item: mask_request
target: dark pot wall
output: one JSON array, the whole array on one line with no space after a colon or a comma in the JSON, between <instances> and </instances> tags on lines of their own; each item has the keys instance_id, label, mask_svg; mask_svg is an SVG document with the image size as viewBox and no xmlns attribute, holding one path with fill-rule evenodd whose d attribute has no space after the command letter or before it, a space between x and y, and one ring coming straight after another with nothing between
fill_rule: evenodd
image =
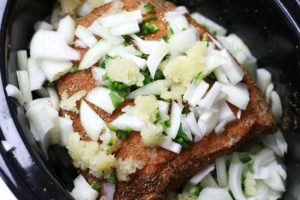
<instances>
[{"instance_id":1,"label":"dark pot wall","mask_svg":"<svg viewBox=\"0 0 300 200\"><path fill-rule=\"evenodd\" d=\"M300 199L296 188L300 188L300 150L296 147L300 145L300 97L299 93L300 57L300 30L296 23L300 21L300 3L296 0L281 1L277 0L254 0L250 1L230 0L204 0L196 1L178 0L177 3L186 5L192 10L199 11L223 25L231 32L235 33L243 39L257 58L260 67L265 67L272 72L275 86L281 97L284 109L284 115L281 125L289 144L289 150L286 159L288 176L287 191L283 199L288 200ZM6 7L1 27L0 40L0 67L1 71L0 102L0 122L2 131L0 131L0 141L5 139L15 146L13 150L6 152L0 144L0 173L19 199L70 199L65 188L72 189L72 179L76 176L75 169L70 165L66 150L56 147L50 149L52 161L45 161L31 134L24 116L24 112L13 99L7 97L4 89L8 82L16 85L16 64L15 51L21 49L28 49L28 45L33 32L33 23L49 15L52 5L52 0L0 0Z\"/></svg>"}]
</instances>

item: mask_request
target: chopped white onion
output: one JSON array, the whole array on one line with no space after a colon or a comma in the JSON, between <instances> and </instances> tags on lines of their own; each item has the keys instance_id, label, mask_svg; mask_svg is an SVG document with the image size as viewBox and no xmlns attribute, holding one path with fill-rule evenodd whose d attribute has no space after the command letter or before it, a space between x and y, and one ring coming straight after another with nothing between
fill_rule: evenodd
<instances>
[{"instance_id":1,"label":"chopped white onion","mask_svg":"<svg viewBox=\"0 0 300 200\"><path fill-rule=\"evenodd\" d=\"M241 119L242 111L241 109L238 109L236 117L237 119Z\"/></svg>"},{"instance_id":2,"label":"chopped white onion","mask_svg":"<svg viewBox=\"0 0 300 200\"><path fill-rule=\"evenodd\" d=\"M277 92L275 91L274 90L271 94L271 110L278 124L280 121L280 119L282 115L282 106L280 98Z\"/></svg>"},{"instance_id":3,"label":"chopped white onion","mask_svg":"<svg viewBox=\"0 0 300 200\"><path fill-rule=\"evenodd\" d=\"M198 13L192 13L191 16L194 19L200 24L203 25L205 24L208 28L210 32L216 31L217 35L225 35L227 31L225 28L219 25L213 21L206 17Z\"/></svg>"},{"instance_id":4,"label":"chopped white onion","mask_svg":"<svg viewBox=\"0 0 300 200\"><path fill-rule=\"evenodd\" d=\"M205 76L209 74L210 73L215 70L220 73L217 75L221 75L222 80L225 81L227 80L228 83L228 80L226 74L223 69L222 71L223 67L221 68L219 67L225 64L226 64L228 58L225 56L223 51L215 50L216 49L210 50L208 49L206 54L204 64L207 72L203 75ZM225 76L225 77L222 76L226 75ZM218 69L220 70L217 70ZM222 74L223 73L225 74Z\"/></svg>"},{"instance_id":5,"label":"chopped white onion","mask_svg":"<svg viewBox=\"0 0 300 200\"><path fill-rule=\"evenodd\" d=\"M209 88L209 84L202 80L198 85L194 82L190 85L188 89L184 94L183 99L187 100L191 106L196 106L197 102L202 98L208 89Z\"/></svg>"},{"instance_id":6,"label":"chopped white onion","mask_svg":"<svg viewBox=\"0 0 300 200\"><path fill-rule=\"evenodd\" d=\"M76 36L81 40L89 47L91 48L92 47L97 43L97 40L89 30L84 27L80 25L78 25L75 31L75 36Z\"/></svg>"},{"instance_id":7,"label":"chopped white onion","mask_svg":"<svg viewBox=\"0 0 300 200\"><path fill-rule=\"evenodd\" d=\"M255 80L257 80L256 79L257 59L251 55L247 55L244 51L240 51L237 53L232 55L234 55L234 56L237 60L248 72L251 77Z\"/></svg>"},{"instance_id":8,"label":"chopped white onion","mask_svg":"<svg viewBox=\"0 0 300 200\"><path fill-rule=\"evenodd\" d=\"M188 50L192 47L193 47L196 42L197 38L196 31L194 28L188 28L187 30L180 32L174 35L170 38L169 43L170 48L172 51L176 51L180 53L182 52L186 52Z\"/></svg>"},{"instance_id":9,"label":"chopped white onion","mask_svg":"<svg viewBox=\"0 0 300 200\"><path fill-rule=\"evenodd\" d=\"M21 105L25 104L24 103L23 98L20 91L19 90L16 86L9 84L8 84L5 89L6 89L7 94L8 96L16 98L20 104Z\"/></svg>"},{"instance_id":10,"label":"chopped white onion","mask_svg":"<svg viewBox=\"0 0 300 200\"><path fill-rule=\"evenodd\" d=\"M77 8L76 13L79 17L85 16L86 15L93 11L93 7L90 5L89 1L85 1L84 3Z\"/></svg>"},{"instance_id":11,"label":"chopped white onion","mask_svg":"<svg viewBox=\"0 0 300 200\"><path fill-rule=\"evenodd\" d=\"M20 70L16 72L17 76L18 83L20 92L21 92L22 96L22 98L25 103L28 102L32 101L32 96L31 92L29 76L27 71L23 70Z\"/></svg>"},{"instance_id":12,"label":"chopped white onion","mask_svg":"<svg viewBox=\"0 0 300 200\"><path fill-rule=\"evenodd\" d=\"M267 86L266 92L265 90L265 94L266 102L269 104L271 104L271 95L274 89L274 85L275 84L271 83Z\"/></svg>"},{"instance_id":13,"label":"chopped white onion","mask_svg":"<svg viewBox=\"0 0 300 200\"><path fill-rule=\"evenodd\" d=\"M45 21L38 21L38 22L34 24L34 27L35 31L44 30L53 30L53 26L47 22Z\"/></svg>"},{"instance_id":14,"label":"chopped white onion","mask_svg":"<svg viewBox=\"0 0 300 200\"><path fill-rule=\"evenodd\" d=\"M111 183L104 183L102 187L103 187L102 192L102 198L104 195L105 199L106 200L113 200L113 198L115 190L116 185Z\"/></svg>"},{"instance_id":15,"label":"chopped white onion","mask_svg":"<svg viewBox=\"0 0 300 200\"><path fill-rule=\"evenodd\" d=\"M68 45L63 38L58 32L42 30L41 30L37 32L36 32L33 37L30 46L30 53L33 58L42 59L66 60L79 60L80 58L80 53L75 50L69 46Z\"/></svg>"},{"instance_id":16,"label":"chopped white onion","mask_svg":"<svg viewBox=\"0 0 300 200\"><path fill-rule=\"evenodd\" d=\"M229 83L229 81L225 73L223 68L221 67L217 67L214 71L214 73L218 81L222 83Z\"/></svg>"},{"instance_id":17,"label":"chopped white onion","mask_svg":"<svg viewBox=\"0 0 300 200\"><path fill-rule=\"evenodd\" d=\"M280 156L283 156L287 151L287 146L288 146L286 141L281 131L278 129L275 133L274 135L275 139L276 142L279 148L280 152Z\"/></svg>"},{"instance_id":18,"label":"chopped white onion","mask_svg":"<svg viewBox=\"0 0 300 200\"><path fill-rule=\"evenodd\" d=\"M200 116L198 121L198 125L200 129L202 134L205 135L209 134L216 126L218 121L218 112L214 111L216 110L211 110L205 109L201 115Z\"/></svg>"},{"instance_id":19,"label":"chopped white onion","mask_svg":"<svg viewBox=\"0 0 300 200\"><path fill-rule=\"evenodd\" d=\"M187 118L187 122L191 130L191 131L194 135L199 137L199 139L203 137L203 135L197 123L195 116L193 112L189 112L191 113L188 113Z\"/></svg>"},{"instance_id":20,"label":"chopped white onion","mask_svg":"<svg viewBox=\"0 0 300 200\"><path fill-rule=\"evenodd\" d=\"M56 89L52 88L53 87L49 87L47 88L51 101L52 105L58 112L60 108L59 105L59 99Z\"/></svg>"},{"instance_id":21,"label":"chopped white onion","mask_svg":"<svg viewBox=\"0 0 300 200\"><path fill-rule=\"evenodd\" d=\"M199 200L232 200L232 198L227 190L222 188L218 188L206 187L200 192L198 199Z\"/></svg>"},{"instance_id":22,"label":"chopped white onion","mask_svg":"<svg viewBox=\"0 0 300 200\"><path fill-rule=\"evenodd\" d=\"M216 81L212 87L207 93L204 98L199 101L198 102L199 107L209 108L214 104L217 97L221 91L222 85L222 84Z\"/></svg>"},{"instance_id":23,"label":"chopped white onion","mask_svg":"<svg viewBox=\"0 0 300 200\"><path fill-rule=\"evenodd\" d=\"M80 63L79 68L81 70L86 69L90 67L99 61L101 57L108 53L110 50L112 46L112 44L108 41L104 40L100 40L100 41L86 52L83 58Z\"/></svg>"},{"instance_id":24,"label":"chopped white onion","mask_svg":"<svg viewBox=\"0 0 300 200\"><path fill-rule=\"evenodd\" d=\"M271 73L267 70L263 68L259 68L261 69L257 69L256 72L257 76L255 77L257 77L256 82L260 89L261 89L263 93L264 95L268 86L271 82L271 77L272 79Z\"/></svg>"},{"instance_id":25,"label":"chopped white onion","mask_svg":"<svg viewBox=\"0 0 300 200\"><path fill-rule=\"evenodd\" d=\"M159 111L160 115L163 116L167 116L168 114L170 103L163 101L158 101Z\"/></svg>"},{"instance_id":26,"label":"chopped white onion","mask_svg":"<svg viewBox=\"0 0 300 200\"><path fill-rule=\"evenodd\" d=\"M27 70L28 59L27 58L27 51L25 50L20 50L18 51L17 52L18 69L20 70Z\"/></svg>"},{"instance_id":27,"label":"chopped white onion","mask_svg":"<svg viewBox=\"0 0 300 200\"><path fill-rule=\"evenodd\" d=\"M227 185L227 177L226 160L226 156L223 156L221 157L217 159L216 159L215 163L216 167L217 177L218 182L221 187L226 187Z\"/></svg>"},{"instance_id":28,"label":"chopped white onion","mask_svg":"<svg viewBox=\"0 0 300 200\"><path fill-rule=\"evenodd\" d=\"M126 23L125 23L112 28L111 31L114 35L127 35L137 33L141 30L140 29L138 23L135 21L131 21Z\"/></svg>"},{"instance_id":29,"label":"chopped white onion","mask_svg":"<svg viewBox=\"0 0 300 200\"><path fill-rule=\"evenodd\" d=\"M209 165L211 166L208 166L200 171L199 173L192 177L189 181L189 183L194 185L197 184L206 176L212 171L216 168L215 167L214 165Z\"/></svg>"},{"instance_id":30,"label":"chopped white onion","mask_svg":"<svg viewBox=\"0 0 300 200\"><path fill-rule=\"evenodd\" d=\"M47 78L50 82L56 81L57 80L64 75L69 72L69 71L72 67L72 62L68 61L60 61L44 59L40 61L40 67Z\"/></svg>"},{"instance_id":31,"label":"chopped white onion","mask_svg":"<svg viewBox=\"0 0 300 200\"><path fill-rule=\"evenodd\" d=\"M122 115L115 119L111 124L112 125L116 127L121 130L123 130L128 127L132 129L130 130L137 131L141 131L144 126L145 126L145 122L139 119L137 116L133 115L126 114L122 114Z\"/></svg>"},{"instance_id":32,"label":"chopped white onion","mask_svg":"<svg viewBox=\"0 0 300 200\"><path fill-rule=\"evenodd\" d=\"M46 80L46 77L43 72L40 68L36 59L30 58L28 60L28 69L31 92L32 91L41 89L43 85Z\"/></svg>"},{"instance_id":33,"label":"chopped white onion","mask_svg":"<svg viewBox=\"0 0 300 200\"><path fill-rule=\"evenodd\" d=\"M125 24L132 21L135 21L139 23L142 22L143 18L142 15L141 10L137 10L129 12L124 12L117 14L104 17L101 17L97 19L99 23L106 27L110 27L109 28L113 27L117 27L123 24Z\"/></svg>"},{"instance_id":34,"label":"chopped white onion","mask_svg":"<svg viewBox=\"0 0 300 200\"><path fill-rule=\"evenodd\" d=\"M67 43L67 44L71 44L72 43L74 39L75 29L75 23L74 19L72 19L68 14L67 16L60 20L59 23L58 27L57 32L62 35L62 36Z\"/></svg>"},{"instance_id":35,"label":"chopped white onion","mask_svg":"<svg viewBox=\"0 0 300 200\"><path fill-rule=\"evenodd\" d=\"M188 13L188 11L186 7L182 6L180 6L176 7L173 11L166 12L165 15L167 17L171 17L179 15L183 15L187 13Z\"/></svg>"},{"instance_id":36,"label":"chopped white onion","mask_svg":"<svg viewBox=\"0 0 300 200\"><path fill-rule=\"evenodd\" d=\"M219 188L219 186L216 182L214 178L213 178L211 174L209 174L203 178L201 182L201 186L204 187L208 187Z\"/></svg>"},{"instance_id":37,"label":"chopped white onion","mask_svg":"<svg viewBox=\"0 0 300 200\"><path fill-rule=\"evenodd\" d=\"M141 38L134 34L131 34L130 36L133 40L133 41L138 47L140 51L141 51L145 54L151 54L152 50L157 48L161 43L161 41L150 41L142 40Z\"/></svg>"},{"instance_id":38,"label":"chopped white onion","mask_svg":"<svg viewBox=\"0 0 300 200\"><path fill-rule=\"evenodd\" d=\"M68 135L69 133L73 133L74 132L72 124L73 124L73 121L71 119L63 117L59 117L60 133L61 138L60 139L60 144L61 146L66 147L68 143Z\"/></svg>"},{"instance_id":39,"label":"chopped white onion","mask_svg":"<svg viewBox=\"0 0 300 200\"><path fill-rule=\"evenodd\" d=\"M242 177L243 165L241 162L237 161L239 159L237 158L236 159L232 159L232 161L229 168L229 186L235 199L242 200L246 200L242 190L242 183L241 185ZM238 156L237 155L233 155L236 157Z\"/></svg>"},{"instance_id":40,"label":"chopped white onion","mask_svg":"<svg viewBox=\"0 0 300 200\"><path fill-rule=\"evenodd\" d=\"M227 101L239 108L243 110L245 110L246 109L250 99L249 94L248 87L247 85L243 83L240 83L236 85L223 84L222 91L223 92L227 95Z\"/></svg>"},{"instance_id":41,"label":"chopped white onion","mask_svg":"<svg viewBox=\"0 0 300 200\"><path fill-rule=\"evenodd\" d=\"M184 30L188 29L189 25L187 20L185 16L183 15L175 15L177 16L167 17L166 18L167 22L169 22L170 27L171 27L175 34L182 32Z\"/></svg>"},{"instance_id":42,"label":"chopped white onion","mask_svg":"<svg viewBox=\"0 0 300 200\"><path fill-rule=\"evenodd\" d=\"M225 101L224 101L219 104L219 119L218 117L219 122L223 121L225 120L229 122L235 119L236 118L234 114L228 105Z\"/></svg>"},{"instance_id":43,"label":"chopped white onion","mask_svg":"<svg viewBox=\"0 0 300 200\"><path fill-rule=\"evenodd\" d=\"M34 99L34 100L29 102L24 105L25 110L28 110L34 107L42 106L43 105L47 105L52 106L52 102L50 97L46 97L42 98Z\"/></svg>"},{"instance_id":44,"label":"chopped white onion","mask_svg":"<svg viewBox=\"0 0 300 200\"><path fill-rule=\"evenodd\" d=\"M269 174L267 168L265 167L275 160L275 157L273 152L269 149L263 149L254 159L253 168L255 173L254 174L254 178L257 179L263 179L267 178Z\"/></svg>"},{"instance_id":45,"label":"chopped white onion","mask_svg":"<svg viewBox=\"0 0 300 200\"><path fill-rule=\"evenodd\" d=\"M138 96L153 95L159 95L163 92L167 90L167 88L171 86L171 85L170 81L166 80L158 80L148 84L147 85L132 92L128 95L128 98L134 98Z\"/></svg>"},{"instance_id":46,"label":"chopped white onion","mask_svg":"<svg viewBox=\"0 0 300 200\"><path fill-rule=\"evenodd\" d=\"M123 37L112 34L110 30L102 25L101 25L96 21L92 22L94 23L87 29L89 30L94 34L101 37L102 38L106 40L111 42L113 45L117 45L123 43L125 41Z\"/></svg>"},{"instance_id":47,"label":"chopped white onion","mask_svg":"<svg viewBox=\"0 0 300 200\"><path fill-rule=\"evenodd\" d=\"M183 131L190 140L190 141L194 141L193 140L191 129L187 120L187 116L185 115L181 115L181 121L182 129Z\"/></svg>"},{"instance_id":48,"label":"chopped white onion","mask_svg":"<svg viewBox=\"0 0 300 200\"><path fill-rule=\"evenodd\" d=\"M95 67L92 69L92 73L93 77L99 85L102 85L103 83L102 77L105 73L106 75L106 70L99 67Z\"/></svg>"},{"instance_id":49,"label":"chopped white onion","mask_svg":"<svg viewBox=\"0 0 300 200\"><path fill-rule=\"evenodd\" d=\"M168 134L172 139L175 139L177 135L180 125L181 120L181 116L182 108L174 101L172 101L171 116L171 124Z\"/></svg>"},{"instance_id":50,"label":"chopped white onion","mask_svg":"<svg viewBox=\"0 0 300 200\"><path fill-rule=\"evenodd\" d=\"M155 73L158 67L158 66L166 55L169 53L169 48L167 44L163 43L162 43L155 49L153 49L153 50L149 56L147 61L147 65L150 72L152 78L154 79Z\"/></svg>"},{"instance_id":51,"label":"chopped white onion","mask_svg":"<svg viewBox=\"0 0 300 200\"><path fill-rule=\"evenodd\" d=\"M77 38L74 42L75 47L84 48L88 48L88 47L82 40L78 39Z\"/></svg>"},{"instance_id":52,"label":"chopped white onion","mask_svg":"<svg viewBox=\"0 0 300 200\"><path fill-rule=\"evenodd\" d=\"M96 200L97 196L98 196L98 192L92 188L82 175L80 174L74 181L74 187L71 193L71 194L75 200Z\"/></svg>"},{"instance_id":53,"label":"chopped white onion","mask_svg":"<svg viewBox=\"0 0 300 200\"><path fill-rule=\"evenodd\" d=\"M110 90L106 88L100 87L96 87L96 88L89 92L87 96L86 95L86 100L92 103L103 110L110 114L115 110L115 108L109 94L110 94L111 90Z\"/></svg>"},{"instance_id":54,"label":"chopped white onion","mask_svg":"<svg viewBox=\"0 0 300 200\"><path fill-rule=\"evenodd\" d=\"M182 148L183 147L179 144L175 142L171 142L171 144L167 145L163 144L159 146L161 147L172 152L179 154Z\"/></svg>"},{"instance_id":55,"label":"chopped white onion","mask_svg":"<svg viewBox=\"0 0 300 200\"><path fill-rule=\"evenodd\" d=\"M88 136L93 140L96 141L99 139L101 130L104 128L105 124L103 120L98 116L96 112L92 110L88 104L83 100L81 101L80 110L80 120L83 127Z\"/></svg>"},{"instance_id":56,"label":"chopped white onion","mask_svg":"<svg viewBox=\"0 0 300 200\"><path fill-rule=\"evenodd\" d=\"M284 175L286 175L285 171L281 169L280 170L279 164L278 164L274 161L268 166L269 174L268 178L264 179L264 181L272 190L280 192L284 192L285 191L285 187L284 182L281 176L280 172L284 171Z\"/></svg>"}]
</instances>

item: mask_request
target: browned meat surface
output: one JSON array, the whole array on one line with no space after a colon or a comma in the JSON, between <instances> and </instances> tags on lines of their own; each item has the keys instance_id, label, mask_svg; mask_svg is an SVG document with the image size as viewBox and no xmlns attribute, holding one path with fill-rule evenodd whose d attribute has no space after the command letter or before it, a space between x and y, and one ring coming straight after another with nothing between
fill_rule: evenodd
<instances>
[{"instance_id":1,"label":"browned meat surface","mask_svg":"<svg viewBox=\"0 0 300 200\"><path fill-rule=\"evenodd\" d=\"M128 138L122 140L122 144L120 150L115 154L117 158L126 158L131 157L137 160L141 160L146 163L145 167L134 174L130 176L130 181L126 182L118 182L115 194L114 199L119 200L146 200L163 199L166 191L179 187L200 170L206 166L214 162L216 158L222 155L233 151L238 145L243 144L243 142L260 134L272 132L275 125L275 121L267 104L263 95L255 83L245 70L245 76L243 80L249 87L250 99L247 109L243 112L240 120L236 120L226 126L226 131L218 136L213 132L198 142L191 145L189 149L183 149L179 155L160 148L148 148L144 146L139 133L135 132L131 134ZM71 74L68 74L56 82L59 95L64 91L71 95L83 89L89 91L96 86L91 75L91 70L89 69ZM145 3L149 2L155 6L155 13L151 13L158 16L158 20L150 21L159 27L159 30L153 34L145 36L144 39L158 40L167 35L167 26L163 19L163 13L175 8L174 4L153 0L144 0ZM97 18L109 9L110 4L95 10L90 14L77 20L77 24L88 26ZM74 124L74 130L80 133L84 141L88 139L80 123L79 115L69 112ZM95 106L91 106L108 123L117 117L121 109L117 109L111 116ZM132 10L136 9L140 2L139 0L123 0L126 10ZM204 28L195 22L192 18L188 17L189 21L196 27L202 37L205 34L209 34ZM90 183L94 180L91 176L84 173ZM232 110L236 113L237 107L231 106ZM127 104L133 102L127 101L123 106ZM65 112L61 110L61 115Z\"/></svg>"}]
</instances>

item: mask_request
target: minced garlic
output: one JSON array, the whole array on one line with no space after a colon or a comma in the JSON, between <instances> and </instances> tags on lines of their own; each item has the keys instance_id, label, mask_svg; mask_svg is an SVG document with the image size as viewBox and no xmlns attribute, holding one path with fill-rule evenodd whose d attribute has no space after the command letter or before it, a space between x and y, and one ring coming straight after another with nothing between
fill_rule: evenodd
<instances>
[{"instance_id":1,"label":"minced garlic","mask_svg":"<svg viewBox=\"0 0 300 200\"><path fill-rule=\"evenodd\" d=\"M60 103L60 107L62 110L71 111L77 113L79 113L79 110L77 108L76 102L80 100L80 99L86 95L87 91L83 90L82 90L69 97L66 91L62 92L60 96L61 98Z\"/></svg>"},{"instance_id":2,"label":"minced garlic","mask_svg":"<svg viewBox=\"0 0 300 200\"><path fill-rule=\"evenodd\" d=\"M145 164L141 161L135 160L131 157L129 158L124 159L126 160L122 160L122 158L119 158L117 162L117 174L118 180L122 181L126 181L130 180L128 176L129 175L135 173L137 169L141 169L143 168Z\"/></svg>"},{"instance_id":3,"label":"minced garlic","mask_svg":"<svg viewBox=\"0 0 300 200\"><path fill-rule=\"evenodd\" d=\"M247 175L244 181L245 189L245 193L250 196L254 196L257 195L256 186L256 182L252 175L248 175L248 177Z\"/></svg>"},{"instance_id":4,"label":"minced garlic","mask_svg":"<svg viewBox=\"0 0 300 200\"><path fill-rule=\"evenodd\" d=\"M162 134L163 130L162 126L160 125L155 125L151 123L147 123L145 127L142 129L141 134L143 143L147 146L152 147L158 146L162 143L164 135Z\"/></svg>"},{"instance_id":5,"label":"minced garlic","mask_svg":"<svg viewBox=\"0 0 300 200\"><path fill-rule=\"evenodd\" d=\"M127 85L134 85L143 86L143 83L144 77L140 72L140 70L137 64L133 61L129 59L118 58L116 59L110 59L106 64L106 70L108 75L111 80L121 82Z\"/></svg>"},{"instance_id":6,"label":"minced garlic","mask_svg":"<svg viewBox=\"0 0 300 200\"><path fill-rule=\"evenodd\" d=\"M102 141L102 145L101 143L100 148L104 150L107 153L112 153L116 151L120 148L121 144L121 143L117 136L115 132L110 130L106 127L105 130L105 132L100 135L100 140Z\"/></svg>"},{"instance_id":7,"label":"minced garlic","mask_svg":"<svg viewBox=\"0 0 300 200\"><path fill-rule=\"evenodd\" d=\"M140 119L145 121L152 122L156 121L156 114L158 111L158 102L155 96L139 96L134 100L135 106L126 106L126 107L121 110L126 113L129 114L137 115Z\"/></svg>"},{"instance_id":8,"label":"minced garlic","mask_svg":"<svg viewBox=\"0 0 300 200\"><path fill-rule=\"evenodd\" d=\"M62 12L65 14L74 14L75 11L78 6L82 4L83 0L59 0Z\"/></svg>"},{"instance_id":9,"label":"minced garlic","mask_svg":"<svg viewBox=\"0 0 300 200\"><path fill-rule=\"evenodd\" d=\"M113 172L113 168L115 168L117 164L117 161L114 155L108 154L103 151L101 151L100 146L96 141L80 141L80 137L78 133L70 133L68 136L68 143L67 147L69 152L69 155L72 157L74 166L79 168L83 170L89 169L91 174L98 178L103 178L101 177L107 176Z\"/></svg>"}]
</instances>

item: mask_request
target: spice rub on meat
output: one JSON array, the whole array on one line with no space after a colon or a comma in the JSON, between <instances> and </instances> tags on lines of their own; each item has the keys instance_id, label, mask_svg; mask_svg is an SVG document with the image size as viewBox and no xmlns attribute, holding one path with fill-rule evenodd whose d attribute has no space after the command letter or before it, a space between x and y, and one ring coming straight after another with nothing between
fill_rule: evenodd
<instances>
[{"instance_id":1,"label":"spice rub on meat","mask_svg":"<svg viewBox=\"0 0 300 200\"><path fill-rule=\"evenodd\" d=\"M145 167L130 176L130 181L118 182L114 196L115 200L145 200L164 199L164 194L169 190L180 187L182 185L200 170L206 166L213 163L215 159L222 155L233 151L237 146L250 139L260 134L272 132L275 125L275 121L262 93L255 83L241 65L245 75L242 81L248 85L250 100L246 110L242 114L241 119L236 120L228 124L225 131L221 134L217 135L213 132L198 142L191 144L189 149L183 149L180 154L176 154L161 148L150 148L145 146L138 132L133 132L125 139L121 139L121 147L115 154L116 157L125 159L131 157L136 160L140 160L145 163ZM82 90L91 91L96 85L91 73L91 68L73 73L69 73L57 81L57 88L59 95L65 91L70 95L72 95ZM164 19L164 12L172 10L176 8L172 3L153 0L145 0L142 2L154 4L155 8L154 13L158 19L150 21L160 29L155 33L143 36L143 39L150 40L160 40L167 35L168 27ZM77 20L76 23L87 27L96 19L109 10L111 4L108 4ZM89 140L81 125L79 114L61 110L60 114L68 113L73 121L73 126L75 131L80 133L82 140ZM117 117L121 110L121 107L114 111L112 115L90 104L97 113L108 124ZM137 9L140 4L141 0L122 0L124 7L123 9L129 11ZM186 16L190 24L192 24L202 36L210 33L190 17ZM122 107L134 103L128 100L123 103ZM237 108L231 105L229 105L236 115ZM85 49L81 49L81 55L85 53ZM86 176L92 176L85 173L83 174ZM89 177L89 183L93 180Z\"/></svg>"}]
</instances>

